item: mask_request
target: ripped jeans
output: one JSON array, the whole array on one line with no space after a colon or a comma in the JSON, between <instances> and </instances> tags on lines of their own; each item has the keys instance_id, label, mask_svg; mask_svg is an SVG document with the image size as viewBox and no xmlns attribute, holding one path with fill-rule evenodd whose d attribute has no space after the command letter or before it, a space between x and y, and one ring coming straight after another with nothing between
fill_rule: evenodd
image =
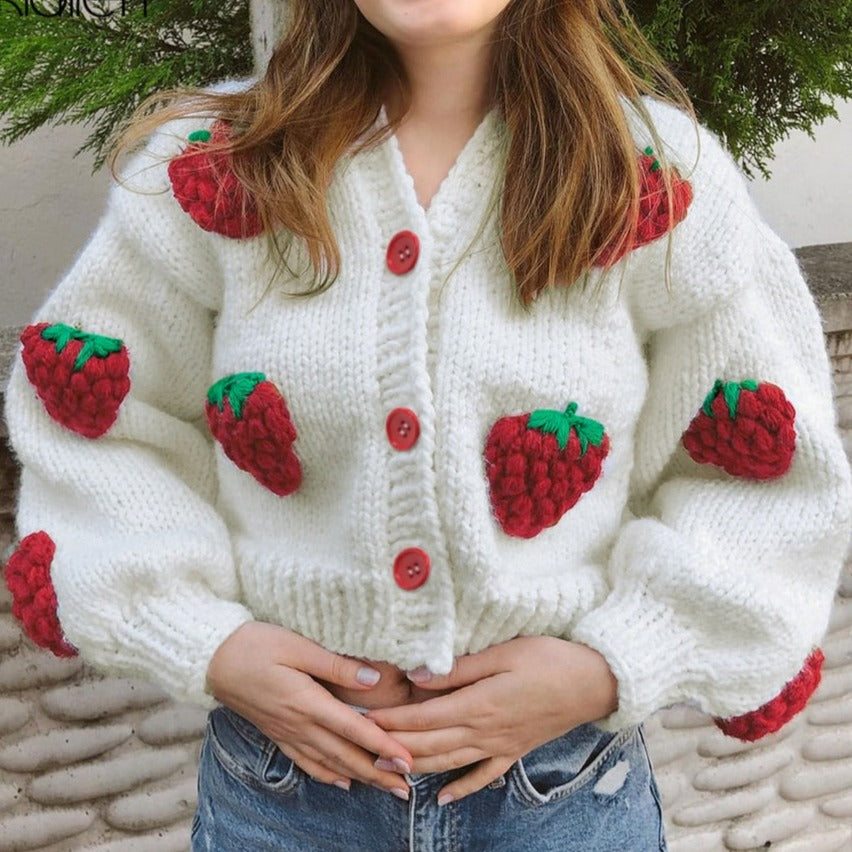
<instances>
[{"instance_id":1,"label":"ripped jeans","mask_svg":"<svg viewBox=\"0 0 852 852\"><path fill-rule=\"evenodd\" d=\"M210 712L199 761L197 807L191 829L192 851L223 852L227 850L298 852L534 852L656 852L667 849L658 790L640 726L609 734L589 723L532 750L486 788L441 808L437 803L437 791L470 768L405 776L411 788L408 803L382 790L352 780L350 792L312 779L246 718L222 704Z\"/></svg>"}]
</instances>

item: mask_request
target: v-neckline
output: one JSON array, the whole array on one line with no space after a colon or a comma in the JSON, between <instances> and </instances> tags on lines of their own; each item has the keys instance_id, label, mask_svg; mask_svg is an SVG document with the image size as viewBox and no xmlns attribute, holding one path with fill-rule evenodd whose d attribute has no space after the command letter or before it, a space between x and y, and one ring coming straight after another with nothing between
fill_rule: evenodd
<instances>
[{"instance_id":1,"label":"v-neckline","mask_svg":"<svg viewBox=\"0 0 852 852\"><path fill-rule=\"evenodd\" d=\"M396 132L390 134L387 143L392 158L405 189L409 201L428 222L437 215L435 211L443 206L447 196L452 194L453 187L458 181L458 177L483 146L483 137L487 138L497 118L497 107L492 107L482 119L464 145L430 199L428 207L424 207L418 197L414 179L407 167ZM388 124L386 108L382 105L379 116L380 126Z\"/></svg>"}]
</instances>

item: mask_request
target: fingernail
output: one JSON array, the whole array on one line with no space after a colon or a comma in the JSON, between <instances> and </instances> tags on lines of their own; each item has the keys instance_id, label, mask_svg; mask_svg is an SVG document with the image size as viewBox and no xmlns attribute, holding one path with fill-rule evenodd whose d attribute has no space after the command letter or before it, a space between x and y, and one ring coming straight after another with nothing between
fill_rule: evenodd
<instances>
[{"instance_id":1,"label":"fingernail","mask_svg":"<svg viewBox=\"0 0 852 852\"><path fill-rule=\"evenodd\" d=\"M432 674L426 666L421 666L413 670L407 671L406 675L408 679L416 683L420 683L425 682L431 679Z\"/></svg>"},{"instance_id":2,"label":"fingernail","mask_svg":"<svg viewBox=\"0 0 852 852\"><path fill-rule=\"evenodd\" d=\"M379 758L374 762L374 766L379 770L406 773L411 773L411 768L405 761L397 757L391 759L383 758Z\"/></svg>"},{"instance_id":3,"label":"fingernail","mask_svg":"<svg viewBox=\"0 0 852 852\"><path fill-rule=\"evenodd\" d=\"M399 798L405 801L409 801L409 794L407 790L400 788L393 788L390 792Z\"/></svg>"},{"instance_id":4,"label":"fingernail","mask_svg":"<svg viewBox=\"0 0 852 852\"><path fill-rule=\"evenodd\" d=\"M437 801L439 806L443 806L455 800L455 798L452 794L444 793L439 796Z\"/></svg>"},{"instance_id":5,"label":"fingernail","mask_svg":"<svg viewBox=\"0 0 852 852\"><path fill-rule=\"evenodd\" d=\"M361 667L358 671L356 677L357 682L363 685L375 685L380 680L380 673L376 670L369 667Z\"/></svg>"},{"instance_id":6,"label":"fingernail","mask_svg":"<svg viewBox=\"0 0 852 852\"><path fill-rule=\"evenodd\" d=\"M338 779L333 782L335 786L347 791L350 791L350 781L345 781Z\"/></svg>"}]
</instances>

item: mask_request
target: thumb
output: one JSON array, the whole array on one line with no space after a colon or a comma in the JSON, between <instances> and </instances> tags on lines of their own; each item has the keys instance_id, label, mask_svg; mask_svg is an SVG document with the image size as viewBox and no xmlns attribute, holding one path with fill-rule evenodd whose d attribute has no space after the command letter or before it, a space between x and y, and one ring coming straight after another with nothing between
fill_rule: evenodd
<instances>
[{"instance_id":1,"label":"thumb","mask_svg":"<svg viewBox=\"0 0 852 852\"><path fill-rule=\"evenodd\" d=\"M365 689L375 686L379 682L380 672L363 661L329 651L317 643L291 631L287 630L288 635L284 641L286 649L284 662L290 667L304 672L318 679L346 687Z\"/></svg>"},{"instance_id":2,"label":"thumb","mask_svg":"<svg viewBox=\"0 0 852 852\"><path fill-rule=\"evenodd\" d=\"M466 655L455 658L451 671L445 675L433 674L424 666L405 672L408 679L421 688L439 690L461 687L468 685L508 669L505 664L498 644L475 654Z\"/></svg>"}]
</instances>

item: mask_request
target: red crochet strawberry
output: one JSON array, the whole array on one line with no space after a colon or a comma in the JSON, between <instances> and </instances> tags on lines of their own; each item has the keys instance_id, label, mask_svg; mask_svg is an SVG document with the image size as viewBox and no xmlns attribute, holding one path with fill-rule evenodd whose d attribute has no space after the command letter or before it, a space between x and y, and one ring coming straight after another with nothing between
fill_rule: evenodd
<instances>
[{"instance_id":1,"label":"red crochet strawberry","mask_svg":"<svg viewBox=\"0 0 852 852\"><path fill-rule=\"evenodd\" d=\"M738 716L725 719L714 718L714 722L726 735L747 741L753 741L778 730L789 721L804 708L820 683L824 655L821 649L816 649L807 659L802 669L792 680L788 682L779 694L757 710Z\"/></svg>"},{"instance_id":2,"label":"red crochet strawberry","mask_svg":"<svg viewBox=\"0 0 852 852\"><path fill-rule=\"evenodd\" d=\"M206 414L210 431L223 448L226 455L241 469L251 474L260 483L279 496L289 495L300 486L302 474L300 462L292 446L297 434L284 398L274 384L268 381L262 372L232 374L215 383L209 390Z\"/></svg>"},{"instance_id":3,"label":"red crochet strawberry","mask_svg":"<svg viewBox=\"0 0 852 852\"><path fill-rule=\"evenodd\" d=\"M51 417L70 430L89 438L97 438L107 432L116 420L120 406L130 388L128 353L121 340L88 333L61 323L52 325L44 323L26 327L20 338L23 344L22 357L28 377Z\"/></svg>"},{"instance_id":4,"label":"red crochet strawberry","mask_svg":"<svg viewBox=\"0 0 852 852\"><path fill-rule=\"evenodd\" d=\"M652 147L648 147L639 159L640 181L640 193L639 216L634 240L621 246L615 245L608 247L596 262L598 266L610 266L615 264L630 251L654 241L663 236L675 227L686 217L687 211L693 199L693 189L689 182L681 178L677 170L672 170L671 178L672 188L672 208L670 212L663 171L655 157Z\"/></svg>"},{"instance_id":5,"label":"red crochet strawberry","mask_svg":"<svg viewBox=\"0 0 852 852\"><path fill-rule=\"evenodd\" d=\"M187 136L190 143L183 152L169 162L168 173L174 194L181 206L201 228L232 238L253 238L263 230L255 202L232 171L230 153L226 149L211 153L205 150L205 143L225 141L229 138L230 128L224 121L218 120L212 126L212 132L205 129L194 131Z\"/></svg>"},{"instance_id":6,"label":"red crochet strawberry","mask_svg":"<svg viewBox=\"0 0 852 852\"><path fill-rule=\"evenodd\" d=\"M576 415L578 404L572 401L564 412L543 409L519 415L503 417L494 424L487 437L485 451L486 473L489 481L491 505L498 522L507 534L530 539L547 527L555 525L565 513L575 505L582 495L591 489L601 474L602 463L609 450L609 438L601 424L596 421Z\"/></svg>"},{"instance_id":7,"label":"red crochet strawberry","mask_svg":"<svg viewBox=\"0 0 852 852\"><path fill-rule=\"evenodd\" d=\"M49 650L58 657L72 657L78 654L77 649L65 640L57 615L57 603L54 589L50 576L50 569L55 550L54 542L45 532L39 531L24 538L5 566L5 581L12 595L12 613L21 623L25 633L35 644Z\"/></svg>"},{"instance_id":8,"label":"red crochet strawberry","mask_svg":"<svg viewBox=\"0 0 852 852\"><path fill-rule=\"evenodd\" d=\"M731 475L763 480L782 476L789 469L795 449L796 435L794 427L795 409L780 388L770 383L758 383L754 381L728 382L717 380L698 413L682 436L683 444L690 456L697 462L718 465Z\"/></svg>"}]
</instances>

